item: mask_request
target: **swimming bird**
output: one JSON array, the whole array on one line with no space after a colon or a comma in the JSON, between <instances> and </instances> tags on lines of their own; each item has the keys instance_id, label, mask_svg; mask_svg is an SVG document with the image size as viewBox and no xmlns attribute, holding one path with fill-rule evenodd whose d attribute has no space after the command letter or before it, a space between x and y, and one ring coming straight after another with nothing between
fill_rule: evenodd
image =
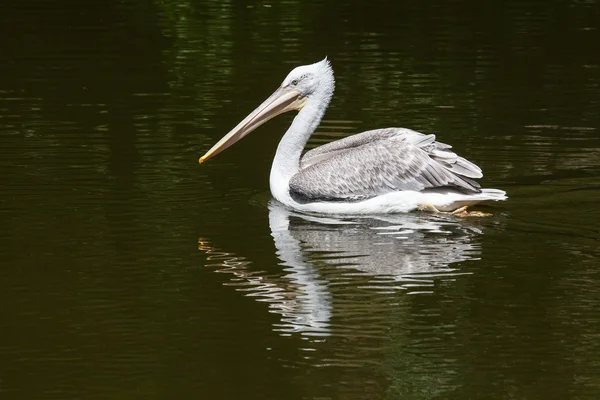
<instances>
[{"instance_id":1,"label":"swimming bird","mask_svg":"<svg viewBox=\"0 0 600 400\"><path fill-rule=\"evenodd\" d=\"M405 128L389 128L366 131L309 150L302 156L303 149L320 122L334 93L334 74L330 63L326 58L318 63L297 67L290 72L275 92L220 140L199 159L201 163L226 149L272 118L284 112L298 110L297 115L279 143L273 162L270 175L270 190L276 200L297 211L324 214L375 214L409 212L418 209L436 212L464 212L468 206L489 200L506 200L506 192L496 189L482 189L474 179L482 178L482 171L478 166L451 151L451 146L437 141L434 134L424 134Z\"/></svg>"}]
</instances>

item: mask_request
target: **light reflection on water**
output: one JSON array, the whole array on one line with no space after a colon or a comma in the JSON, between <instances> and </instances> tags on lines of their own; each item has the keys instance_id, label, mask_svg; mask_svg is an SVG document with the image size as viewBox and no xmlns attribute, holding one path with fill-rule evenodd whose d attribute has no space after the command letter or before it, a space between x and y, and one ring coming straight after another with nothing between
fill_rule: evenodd
<instances>
[{"instance_id":1,"label":"light reflection on water","mask_svg":"<svg viewBox=\"0 0 600 400\"><path fill-rule=\"evenodd\" d=\"M230 279L223 285L232 287L257 301L269 303L269 312L281 315L281 321L272 328L285 335L299 332L303 335L316 337L334 335L338 332L360 329L360 326L342 323L332 327L332 320L342 312L334 308L335 295L346 301L358 291L368 290L372 295L394 297L399 289L409 295L431 293L439 283L455 281L463 274L458 263L469 260L478 260L481 252L477 237L484 232L476 226L449 218L417 214L382 216L363 218L338 218L304 215L291 211L274 201L269 204L269 225L280 264L283 268L281 273L268 274L255 268L251 260L213 247L209 238L199 238L199 249L207 254L208 262L206 266L220 273L230 274Z\"/></svg>"}]
</instances>

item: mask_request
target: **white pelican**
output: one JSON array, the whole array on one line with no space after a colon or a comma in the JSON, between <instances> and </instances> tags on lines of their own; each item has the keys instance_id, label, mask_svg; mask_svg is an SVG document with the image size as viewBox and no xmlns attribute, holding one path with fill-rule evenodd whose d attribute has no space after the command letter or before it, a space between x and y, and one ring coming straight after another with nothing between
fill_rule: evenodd
<instances>
[{"instance_id":1,"label":"white pelican","mask_svg":"<svg viewBox=\"0 0 600 400\"><path fill-rule=\"evenodd\" d=\"M438 212L463 212L467 206L488 200L506 200L506 192L496 189L482 189L472 178L482 178L481 168L452 152L449 145L437 142L434 134L425 135L406 128L389 128L368 131L326 144L302 154L308 139L318 126L334 92L334 75L329 62L326 58L318 63L294 68L274 93L210 149L199 161L201 163L224 150L272 118L284 112L295 110L299 111L278 146L271 169L270 188L274 199L297 211L331 214L376 214L405 212L421 209Z\"/></svg>"}]
</instances>

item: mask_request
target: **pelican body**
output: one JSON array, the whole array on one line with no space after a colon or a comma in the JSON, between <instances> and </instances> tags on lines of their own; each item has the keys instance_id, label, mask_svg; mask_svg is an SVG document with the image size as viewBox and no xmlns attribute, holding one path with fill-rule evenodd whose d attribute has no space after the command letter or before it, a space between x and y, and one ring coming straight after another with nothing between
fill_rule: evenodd
<instances>
[{"instance_id":1,"label":"pelican body","mask_svg":"<svg viewBox=\"0 0 600 400\"><path fill-rule=\"evenodd\" d=\"M417 209L450 212L487 200L506 200L506 192L496 189L482 189L474 179L482 177L481 168L451 151L451 146L436 141L435 134L428 135L404 128L390 128L367 131L326 144L301 154L308 140L319 124L335 90L333 71L328 59L313 64L298 67L291 71L274 93L211 148L199 161L201 163L224 150L275 116L291 110L299 111L278 145L271 169L270 180L271 193L276 200L297 211L324 214L374 214L407 212Z\"/></svg>"}]
</instances>

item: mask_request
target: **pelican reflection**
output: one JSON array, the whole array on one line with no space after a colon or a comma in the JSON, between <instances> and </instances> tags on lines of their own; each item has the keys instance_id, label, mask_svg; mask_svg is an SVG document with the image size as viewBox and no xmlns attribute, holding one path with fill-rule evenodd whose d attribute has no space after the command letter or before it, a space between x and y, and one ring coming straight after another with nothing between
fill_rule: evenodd
<instances>
[{"instance_id":1,"label":"pelican reflection","mask_svg":"<svg viewBox=\"0 0 600 400\"><path fill-rule=\"evenodd\" d=\"M334 307L333 296L347 296L352 299L352 290L368 290L375 296L388 296L391 291L404 290L411 294L430 293L435 289L436 280L454 280L462 274L458 263L479 258L480 250L477 238L481 233L478 228L449 218L420 214L403 214L358 218L339 218L316 216L297 213L274 201L269 204L269 224L277 255L283 268L279 274L256 271L249 260L234 254L217 250L206 238L199 239L199 249L208 254L209 266L222 273L229 273L232 277L227 284L259 301L268 302L270 312L281 315L281 321L273 328L283 334L298 332L310 336L328 336L332 330L331 319L346 312L338 306Z\"/></svg>"}]
</instances>

